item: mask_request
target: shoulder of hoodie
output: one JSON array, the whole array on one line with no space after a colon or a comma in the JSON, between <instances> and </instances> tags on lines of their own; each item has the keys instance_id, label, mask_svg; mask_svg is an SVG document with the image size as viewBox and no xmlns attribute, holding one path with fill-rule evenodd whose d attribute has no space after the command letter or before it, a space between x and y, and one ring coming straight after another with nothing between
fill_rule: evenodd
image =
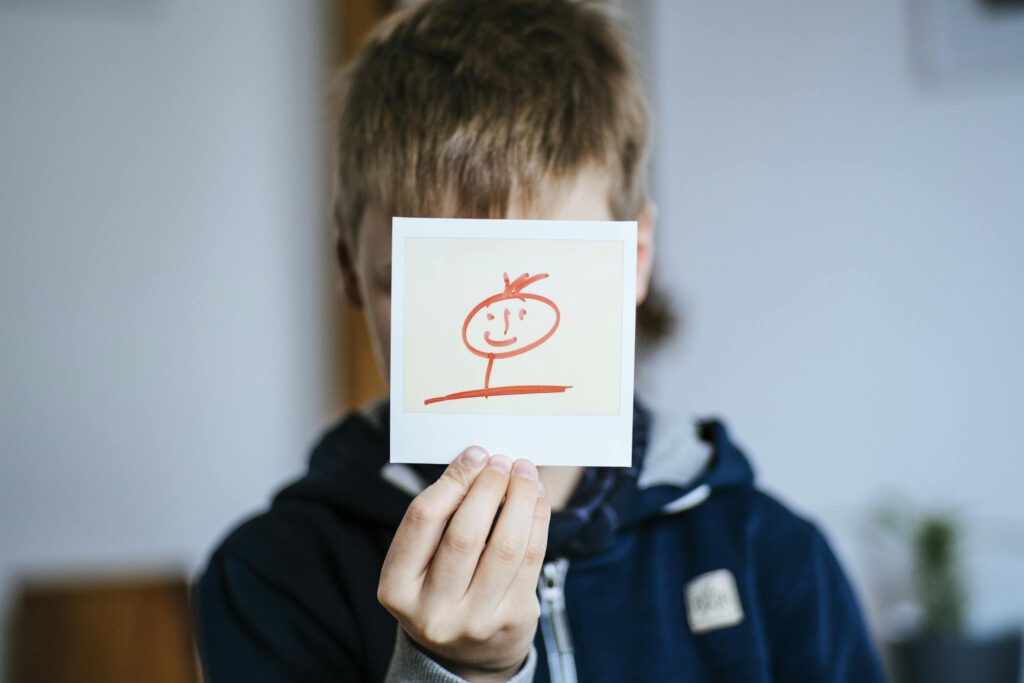
<instances>
[{"instance_id":1,"label":"shoulder of hoodie","mask_svg":"<svg viewBox=\"0 0 1024 683\"><path fill-rule=\"evenodd\" d=\"M295 670L303 670L302 680L324 680L323 669L336 663L373 669L362 646L368 630L377 633L393 633L393 622L375 598L380 565L390 539L386 532L338 509L331 500L331 462L324 462L324 447L334 448L336 439L356 447L362 427L349 417L327 432L313 452L308 473L276 494L269 508L241 523L220 543L194 586L198 646L206 662L213 653L235 678L240 672L261 670L263 656L273 658L275 665L299 667L288 675L299 678ZM344 447L335 453L343 461L349 454ZM358 457L358 447L350 455Z\"/></svg>"},{"instance_id":2,"label":"shoulder of hoodie","mask_svg":"<svg viewBox=\"0 0 1024 683\"><path fill-rule=\"evenodd\" d=\"M793 581L810 572L842 573L825 534L817 523L759 487L755 482L754 471L742 449L732 439L724 423L718 419L700 419L694 429L701 442L711 445L711 462L684 489L691 493L705 482L710 488L707 497L700 503L673 515L680 526L712 548L718 548L722 554L741 558L745 565L736 568L741 572L755 574L765 590L784 601L790 593L789 587Z\"/></svg>"},{"instance_id":3,"label":"shoulder of hoodie","mask_svg":"<svg viewBox=\"0 0 1024 683\"><path fill-rule=\"evenodd\" d=\"M856 596L847 574L836 554L825 530L812 518L801 512L797 512L771 494L755 487L747 494L749 510L749 539L752 558L748 579L756 586L760 611L766 627L766 635L771 642L785 642L788 625L810 621L823 629L826 622L847 637L862 635L862 621Z\"/></svg>"},{"instance_id":4,"label":"shoulder of hoodie","mask_svg":"<svg viewBox=\"0 0 1024 683\"><path fill-rule=\"evenodd\" d=\"M354 472L371 471L376 464L369 461L370 453L361 452L360 442L366 438L368 423L365 415L352 413L326 432L311 454L309 470L300 478L278 491L267 509L248 518L228 533L211 555L210 566L220 563L240 564L267 583L282 586L319 585L346 575L359 582L380 572L374 558L384 555L393 529L349 513L331 500L331 489L338 484L332 478L336 471L354 463L361 464Z\"/></svg>"},{"instance_id":5,"label":"shoulder of hoodie","mask_svg":"<svg viewBox=\"0 0 1024 683\"><path fill-rule=\"evenodd\" d=\"M830 544L824 531L813 518L802 512L798 512L774 495L755 485L747 487L725 487L713 493L705 504L708 508L702 513L727 517L736 534L735 539L739 542L746 542L764 563L781 565L820 554L831 554Z\"/></svg>"},{"instance_id":6,"label":"shoulder of hoodie","mask_svg":"<svg viewBox=\"0 0 1024 683\"><path fill-rule=\"evenodd\" d=\"M697 535L697 543L704 541L716 547L698 560L698 567L686 580L692 583L702 576L722 569L730 572L749 602L744 602L748 617L762 624L768 643L786 643L786 628L797 623L829 624L848 635L860 632L860 618L856 598L846 573L837 558L825 532L813 519L792 509L773 495L755 486L743 487L727 487L712 494L702 507L694 510L690 525L701 525L700 518L718 517L726 520L725 527L705 526L705 532Z\"/></svg>"}]
</instances>

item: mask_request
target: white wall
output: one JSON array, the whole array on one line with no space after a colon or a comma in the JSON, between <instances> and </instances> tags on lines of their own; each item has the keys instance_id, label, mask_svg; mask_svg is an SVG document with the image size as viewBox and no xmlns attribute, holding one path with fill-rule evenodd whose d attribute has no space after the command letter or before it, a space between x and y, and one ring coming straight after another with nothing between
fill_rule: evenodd
<instances>
[{"instance_id":1,"label":"white wall","mask_svg":"<svg viewBox=\"0 0 1024 683\"><path fill-rule=\"evenodd\" d=\"M919 502L958 505L971 523L972 621L982 629L1024 617L1024 429L1020 393L1024 383L1024 190L1024 74L1020 69L925 85L914 75L905 2L745 3L651 0L648 51L656 91L656 194L660 207L659 275L686 316L687 329L643 368L641 385L662 405L723 415L755 461L762 483L825 524L869 603L874 621L888 617L879 605L898 593L863 531L869 507L883 493L900 490Z\"/></svg>"},{"instance_id":2,"label":"white wall","mask_svg":"<svg viewBox=\"0 0 1024 683\"><path fill-rule=\"evenodd\" d=\"M331 294L320 103L325 67L323 3L283 0L218 2L89 0L78 2L5 2L0 9L0 467L0 597L23 573L170 567L194 569L229 524L264 504L273 488L302 469L308 447L331 406L328 308Z\"/></svg>"}]
</instances>

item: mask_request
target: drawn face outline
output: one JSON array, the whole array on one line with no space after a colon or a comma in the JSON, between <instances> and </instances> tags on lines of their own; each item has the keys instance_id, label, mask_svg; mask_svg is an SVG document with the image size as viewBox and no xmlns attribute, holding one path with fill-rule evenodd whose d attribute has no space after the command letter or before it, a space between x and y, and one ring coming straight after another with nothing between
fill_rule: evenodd
<instances>
[{"instance_id":1,"label":"drawn face outline","mask_svg":"<svg viewBox=\"0 0 1024 683\"><path fill-rule=\"evenodd\" d=\"M556 304L549 298L539 295L521 291L527 286L538 280L548 278L547 273L531 276L524 274L510 286L507 274L504 275L506 286L504 291L486 298L474 307L465 318L462 330L463 343L470 352L482 358L497 359L512 357L526 352L546 342L558 328L560 321L560 312ZM468 338L468 329L471 322L478 313L493 304L503 301L530 300L542 303L554 310L555 318L549 330L539 338L521 347L507 351L483 350L474 347ZM492 340L487 330L483 339L492 347L500 347L510 345L518 341L518 337L513 337L503 340ZM523 319L524 314L520 312L519 319ZM506 308L506 328L508 312Z\"/></svg>"}]
</instances>

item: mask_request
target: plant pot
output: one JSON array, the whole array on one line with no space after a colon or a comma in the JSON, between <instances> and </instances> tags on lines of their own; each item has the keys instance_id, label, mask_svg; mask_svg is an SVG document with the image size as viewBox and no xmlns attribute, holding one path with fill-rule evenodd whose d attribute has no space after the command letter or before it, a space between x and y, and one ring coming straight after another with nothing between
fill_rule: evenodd
<instances>
[{"instance_id":1,"label":"plant pot","mask_svg":"<svg viewBox=\"0 0 1024 683\"><path fill-rule=\"evenodd\" d=\"M1012 631L988 638L974 638L954 635L924 634L889 644L888 651L894 683L1021 683L1022 635L1020 631Z\"/></svg>"}]
</instances>

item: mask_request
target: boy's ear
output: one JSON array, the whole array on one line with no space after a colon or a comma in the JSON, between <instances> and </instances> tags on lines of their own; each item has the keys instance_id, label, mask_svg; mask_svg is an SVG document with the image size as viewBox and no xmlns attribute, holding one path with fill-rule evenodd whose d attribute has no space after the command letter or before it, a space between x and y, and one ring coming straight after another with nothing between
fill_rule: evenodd
<instances>
[{"instance_id":1,"label":"boy's ear","mask_svg":"<svg viewBox=\"0 0 1024 683\"><path fill-rule=\"evenodd\" d=\"M343 237L339 235L336 244L336 254L341 274L341 285L347 300L356 308L362 308L363 300L356 271L354 265L352 252L349 245Z\"/></svg>"},{"instance_id":2,"label":"boy's ear","mask_svg":"<svg viewBox=\"0 0 1024 683\"><path fill-rule=\"evenodd\" d=\"M646 299L649 288L654 259L654 234L657 210L655 205L650 202L646 202L637 218L637 261L636 304L640 304Z\"/></svg>"}]
</instances>

